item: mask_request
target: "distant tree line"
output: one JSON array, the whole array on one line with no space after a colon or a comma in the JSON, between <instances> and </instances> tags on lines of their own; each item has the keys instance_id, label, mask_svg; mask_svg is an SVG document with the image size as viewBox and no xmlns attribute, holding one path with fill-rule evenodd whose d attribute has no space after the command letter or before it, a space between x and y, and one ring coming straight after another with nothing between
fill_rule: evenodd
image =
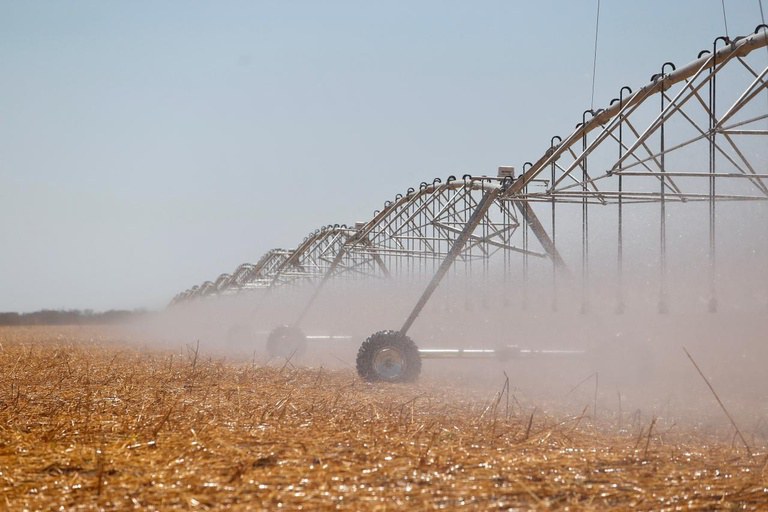
<instances>
[{"instance_id":1,"label":"distant tree line","mask_svg":"<svg viewBox=\"0 0 768 512\"><path fill-rule=\"evenodd\" d=\"M42 310L37 312L25 313L8 312L0 313L0 326L54 325L78 325L111 324L123 323L135 319L147 316L148 312L144 310L111 310L103 312L95 312L91 310Z\"/></svg>"}]
</instances>

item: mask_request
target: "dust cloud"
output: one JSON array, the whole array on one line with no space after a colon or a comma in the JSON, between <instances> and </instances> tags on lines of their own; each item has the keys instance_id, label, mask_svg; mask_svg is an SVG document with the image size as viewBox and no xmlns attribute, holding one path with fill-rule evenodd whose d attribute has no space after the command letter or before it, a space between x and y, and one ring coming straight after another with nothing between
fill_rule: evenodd
<instances>
[{"instance_id":1,"label":"dust cloud","mask_svg":"<svg viewBox=\"0 0 768 512\"><path fill-rule=\"evenodd\" d=\"M768 438L768 267L765 263L768 250L766 223L749 220L766 218L766 204L720 208L714 275L706 230L701 228L702 206L669 216L667 267L662 271L659 260L657 214L651 207L628 224L622 275L618 273L613 215L606 209L605 220L595 213L591 237L589 265L585 272L579 257L580 244L563 242L563 255L570 268L554 273L549 259L531 257L524 273L518 256L512 269L492 258L488 266L458 260L407 334L422 348L498 348L513 345L523 349L580 351L576 354L494 359L424 360L420 380L431 385L471 389L491 396L500 390L508 376L514 408L527 415L534 409L588 415L620 425L656 420L666 428L683 425L729 433L729 422L684 350L690 353L742 429L765 442ZM268 356L265 346L267 335L278 325L295 325L314 293L316 283L264 289L187 301L136 328L174 348L199 342L203 354L265 365L286 365L286 358ZM397 279L331 280L310 306L299 326L308 336L344 336L340 339L310 339L306 352L290 360L291 365L353 370L359 345L375 331L400 328L432 276L428 274ZM713 289L716 294L717 312L709 311Z\"/></svg>"}]
</instances>

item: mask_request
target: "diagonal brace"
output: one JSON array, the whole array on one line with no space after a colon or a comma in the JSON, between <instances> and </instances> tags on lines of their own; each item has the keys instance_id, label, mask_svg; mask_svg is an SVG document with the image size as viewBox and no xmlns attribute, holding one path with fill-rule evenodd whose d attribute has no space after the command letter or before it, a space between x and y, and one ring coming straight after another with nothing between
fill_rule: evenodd
<instances>
[{"instance_id":1,"label":"diagonal brace","mask_svg":"<svg viewBox=\"0 0 768 512\"><path fill-rule=\"evenodd\" d=\"M498 196L505 190L504 186L498 188L494 188L486 192L481 199L472 215L467 222L463 230L456 240L422 295L399 331L400 335L405 335L421 312L428 301L470 238L475 229L487 212Z\"/></svg>"}]
</instances>

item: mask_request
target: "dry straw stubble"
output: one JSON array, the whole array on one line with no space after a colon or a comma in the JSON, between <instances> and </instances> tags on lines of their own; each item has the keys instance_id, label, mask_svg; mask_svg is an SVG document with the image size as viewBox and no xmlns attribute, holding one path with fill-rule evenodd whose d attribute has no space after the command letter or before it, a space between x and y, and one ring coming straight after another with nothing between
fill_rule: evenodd
<instances>
[{"instance_id":1,"label":"dry straw stubble","mask_svg":"<svg viewBox=\"0 0 768 512\"><path fill-rule=\"evenodd\" d=\"M751 457L731 443L694 431L664 431L653 423L623 430L591 421L589 404L580 416L568 416L509 402L509 383L494 395L461 391L433 381L412 385L369 385L350 372L286 366L262 366L249 362L227 362L207 356L193 344L181 351L148 350L116 340L96 329L60 328L0 329L0 507L11 509L243 509L344 509L354 510L455 508L462 505L480 509L555 508L578 510L614 508L709 510L713 508L759 509L768 506L768 479L764 447Z\"/></svg>"}]
</instances>

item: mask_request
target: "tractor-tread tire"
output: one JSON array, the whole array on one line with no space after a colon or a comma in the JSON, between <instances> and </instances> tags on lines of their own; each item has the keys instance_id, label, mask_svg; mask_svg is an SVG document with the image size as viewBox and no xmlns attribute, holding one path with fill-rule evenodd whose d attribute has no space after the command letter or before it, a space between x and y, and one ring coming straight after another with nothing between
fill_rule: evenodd
<instances>
[{"instance_id":1,"label":"tractor-tread tire","mask_svg":"<svg viewBox=\"0 0 768 512\"><path fill-rule=\"evenodd\" d=\"M412 382L417 379L421 371L421 357L415 343L407 336L393 330L387 330L374 333L363 342L359 349L356 360L356 368L360 377L369 382ZM373 365L374 359L377 353L386 348L397 350L402 356L405 363L404 370L396 376L388 378L378 374Z\"/></svg>"}]
</instances>

